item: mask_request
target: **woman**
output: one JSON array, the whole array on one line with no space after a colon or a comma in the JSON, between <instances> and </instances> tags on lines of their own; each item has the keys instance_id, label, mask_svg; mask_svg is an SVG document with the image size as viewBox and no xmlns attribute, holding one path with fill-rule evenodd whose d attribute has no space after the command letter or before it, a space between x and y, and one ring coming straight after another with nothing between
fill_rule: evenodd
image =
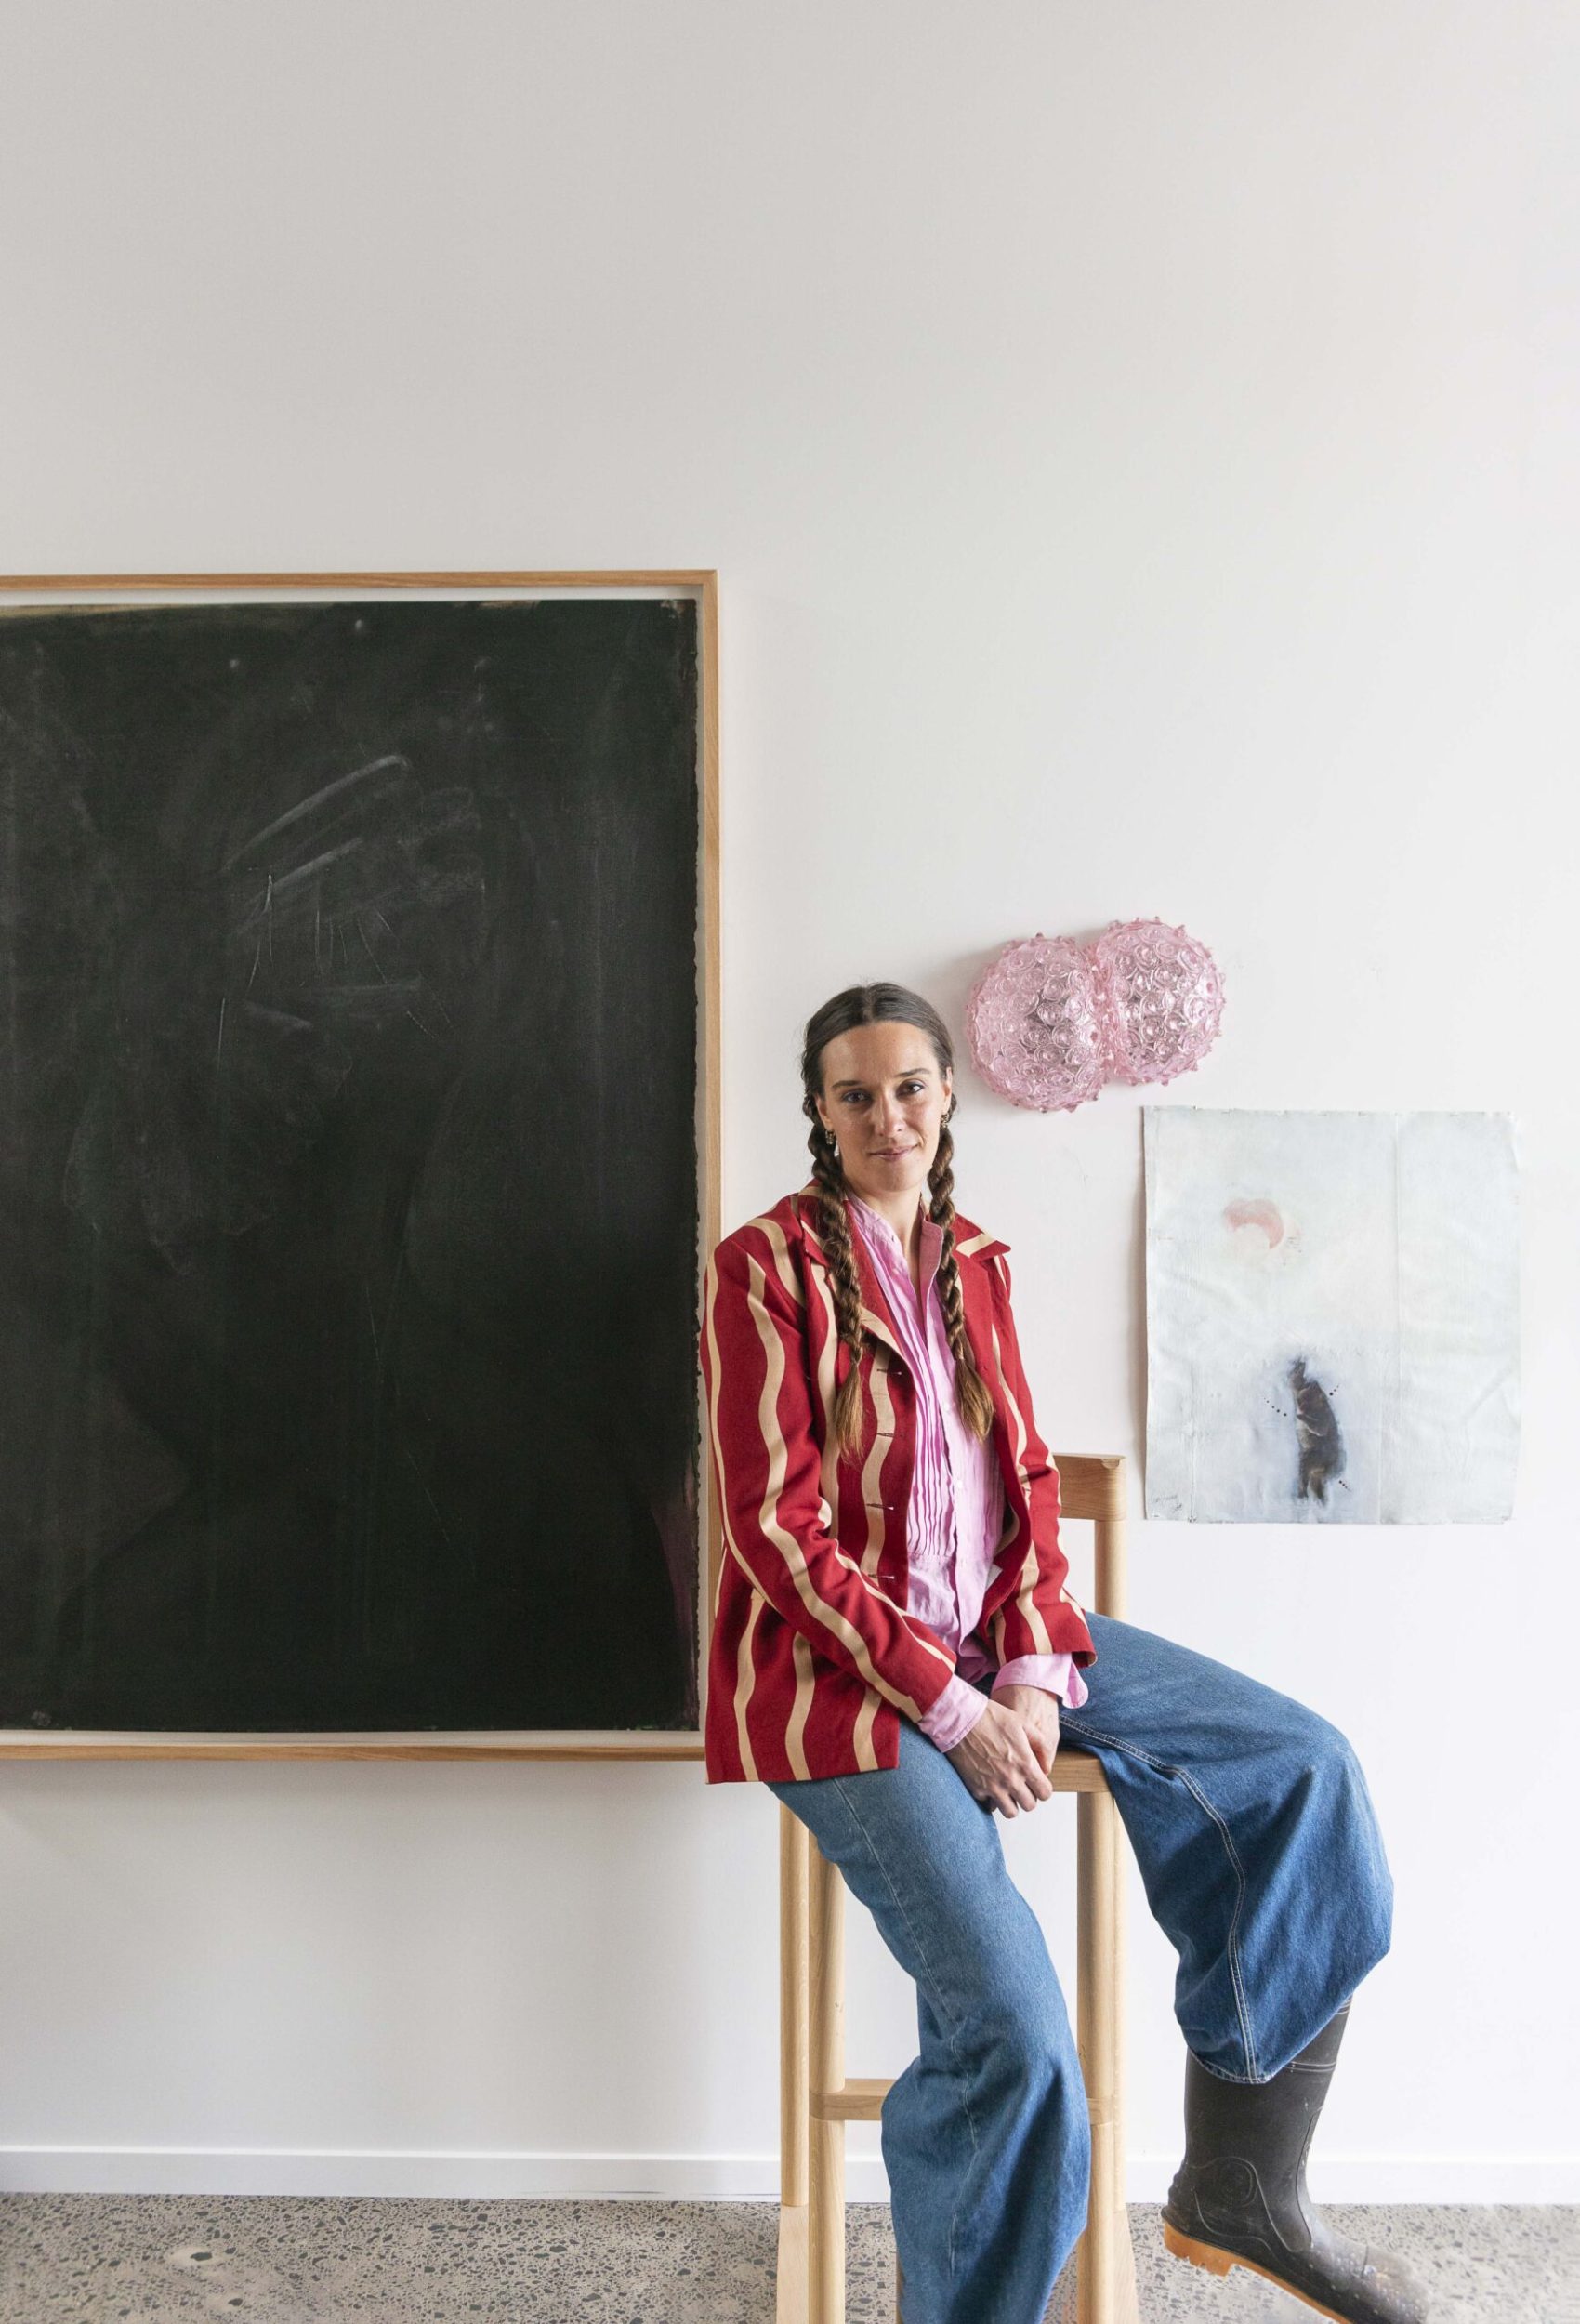
<instances>
[{"instance_id":1,"label":"woman","mask_svg":"<svg viewBox=\"0 0 1580 2324\"><path fill-rule=\"evenodd\" d=\"M1186 2042L1186 2150L1163 2212L1169 2249L1217 2270L1245 2264L1343 2324L1422 2324L1424 2291L1399 2260L1338 2235L1309 2200L1303 2166L1354 1987L1389 1948L1393 1886L1363 1776L1344 1736L1308 1709L1218 1662L1077 1604L1059 1542L1059 1479L1034 1422L1012 1317L1007 1248L954 1208L952 1047L939 1014L906 988L880 983L840 992L808 1024L802 1064L811 1178L718 1244L706 1270L701 1350L724 1544L709 1657L704 1743L709 1781L760 1780L810 1829L916 1985L920 2053L886 2096L881 2133L903 2291L903 2324L1038 2324L1087 2209L1089 2126L1076 2049L1040 1925L1007 1872L995 1822L1045 1801L1061 1731L1100 1758L1139 1861L1151 1908L1178 1950L1175 2012Z\"/></svg>"}]
</instances>

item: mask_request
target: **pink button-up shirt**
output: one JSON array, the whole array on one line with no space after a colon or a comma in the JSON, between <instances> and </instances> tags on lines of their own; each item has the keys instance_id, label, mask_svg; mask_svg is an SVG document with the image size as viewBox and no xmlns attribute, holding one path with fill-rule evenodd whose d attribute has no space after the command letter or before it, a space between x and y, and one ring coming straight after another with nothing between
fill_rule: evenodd
<instances>
[{"instance_id":1,"label":"pink button-up shirt","mask_svg":"<svg viewBox=\"0 0 1580 2324\"><path fill-rule=\"evenodd\" d=\"M967 1641L979 1618L1004 1521L1004 1487L993 1439L979 1440L959 1416L955 1394L955 1367L936 1278L942 1230L924 1214L921 1228L918 1297L899 1237L887 1220L852 1193L849 1208L886 1292L916 1389L916 1453L909 1512L909 1607L956 1656L956 1671L917 1723L941 1750L949 1750L972 1728L986 1708L986 1697L970 1682L994 1668L991 1657ZM1086 1687L1068 1653L1017 1657L999 1668L992 1692L1018 1684L1044 1687L1075 1710L1086 1701Z\"/></svg>"}]
</instances>

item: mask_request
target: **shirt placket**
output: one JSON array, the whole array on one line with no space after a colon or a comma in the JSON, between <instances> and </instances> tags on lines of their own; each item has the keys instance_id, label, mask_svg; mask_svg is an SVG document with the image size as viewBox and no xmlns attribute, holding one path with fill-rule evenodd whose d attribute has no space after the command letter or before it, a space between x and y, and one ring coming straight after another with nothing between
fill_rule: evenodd
<instances>
[{"instance_id":1,"label":"shirt placket","mask_svg":"<svg viewBox=\"0 0 1580 2324\"><path fill-rule=\"evenodd\" d=\"M871 1247L880 1245L885 1275L920 1398L926 1399L932 1440L942 1447L943 1475L938 1480L943 1505L939 1516L942 1543L912 1541L911 1564L937 1580L953 1618L957 1607L958 1514L957 1510L958 1479L935 1358L940 1342L933 1330L937 1246L941 1238L923 1228L933 1261L919 1291L914 1284L898 1237L889 1221L864 1205L861 1221Z\"/></svg>"},{"instance_id":2,"label":"shirt placket","mask_svg":"<svg viewBox=\"0 0 1580 2324\"><path fill-rule=\"evenodd\" d=\"M958 1605L959 1498L962 1483L942 1383L953 1362L947 1344L941 1304L936 1292L936 1247L931 1266L922 1286L916 1321L924 1341L923 1351L937 1435L941 1449L945 1473L945 1534L943 1568L948 1578L952 1599Z\"/></svg>"}]
</instances>

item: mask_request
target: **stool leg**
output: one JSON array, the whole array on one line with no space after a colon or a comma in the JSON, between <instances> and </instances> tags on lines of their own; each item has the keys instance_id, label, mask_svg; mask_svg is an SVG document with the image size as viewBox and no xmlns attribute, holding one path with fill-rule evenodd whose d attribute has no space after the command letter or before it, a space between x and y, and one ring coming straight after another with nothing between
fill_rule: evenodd
<instances>
[{"instance_id":1,"label":"stool leg","mask_svg":"<svg viewBox=\"0 0 1580 2324\"><path fill-rule=\"evenodd\" d=\"M808 1905L810 1831L782 1802L780 1805L781 2125L781 2198L776 2277L776 2324L807 2324L808 2313L809 1972Z\"/></svg>"},{"instance_id":2,"label":"stool leg","mask_svg":"<svg viewBox=\"0 0 1580 2324\"><path fill-rule=\"evenodd\" d=\"M1136 2324L1138 2311L1133 2256L1125 2199L1121 2069L1123 1954L1121 1826L1113 1797L1105 1790L1078 1796L1078 2043L1091 2120L1092 2158L1088 2217L1077 2255L1077 2324Z\"/></svg>"},{"instance_id":3,"label":"stool leg","mask_svg":"<svg viewBox=\"0 0 1580 2324\"><path fill-rule=\"evenodd\" d=\"M842 1877L813 1842L810 1854L809 1910L810 1973L810 2064L812 2107L810 2143L809 2324L845 2324L845 2126L842 2119L828 2119L822 2108L827 2093L841 2091L845 2079L844 1998L844 1894Z\"/></svg>"}]
</instances>

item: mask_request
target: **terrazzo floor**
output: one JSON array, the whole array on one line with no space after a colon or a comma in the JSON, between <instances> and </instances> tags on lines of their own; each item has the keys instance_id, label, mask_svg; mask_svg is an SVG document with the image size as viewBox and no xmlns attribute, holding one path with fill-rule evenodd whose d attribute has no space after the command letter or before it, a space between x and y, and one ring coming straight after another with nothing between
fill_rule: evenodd
<instances>
[{"instance_id":1,"label":"terrazzo floor","mask_svg":"<svg viewBox=\"0 0 1580 2324\"><path fill-rule=\"evenodd\" d=\"M0 2195L0 2324L176 2324L176 2319L243 2319L244 2324L772 2324L777 2211L769 2203L700 2203ZM1415 2263L1436 2294L1432 2324L1580 2324L1580 2207L1325 2205L1335 2225L1400 2250ZM1314 2311L1242 2270L1216 2280L1165 2252L1155 2206L1130 2207L1143 2324L1310 2324ZM848 2208L848 2324L893 2324L894 2261L887 2205L853 2202ZM1060 2319L1070 2304L1061 2281L1047 2314Z\"/></svg>"}]
</instances>

